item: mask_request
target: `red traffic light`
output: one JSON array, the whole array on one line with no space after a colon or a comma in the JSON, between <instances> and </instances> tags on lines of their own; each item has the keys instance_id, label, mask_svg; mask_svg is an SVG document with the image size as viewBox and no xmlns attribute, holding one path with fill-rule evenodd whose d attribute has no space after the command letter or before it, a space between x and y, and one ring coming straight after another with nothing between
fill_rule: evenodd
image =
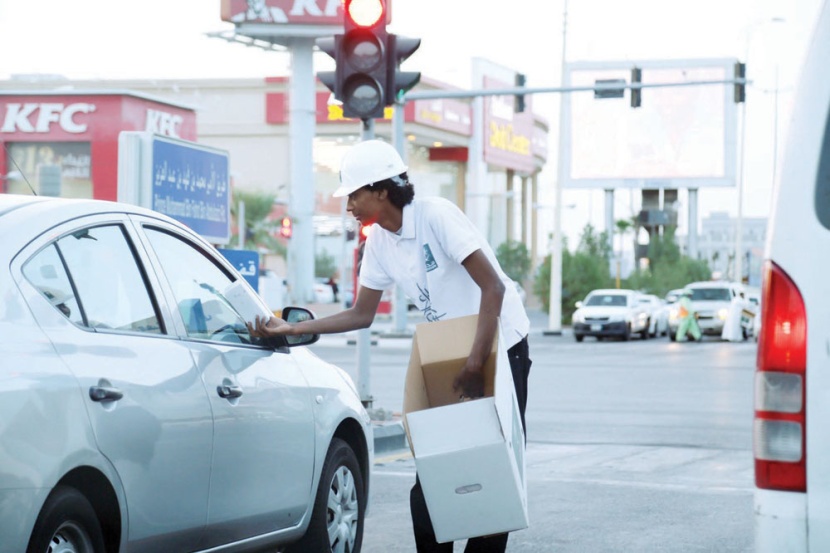
<instances>
[{"instance_id":1,"label":"red traffic light","mask_svg":"<svg viewBox=\"0 0 830 553\"><path fill-rule=\"evenodd\" d=\"M280 228L279 232L281 237L287 238L291 238L293 232L292 223L290 217L286 216L281 219Z\"/></svg>"},{"instance_id":2,"label":"red traffic light","mask_svg":"<svg viewBox=\"0 0 830 553\"><path fill-rule=\"evenodd\" d=\"M345 11L346 15L356 26L366 28L376 26L380 21L385 19L385 2L382 0L346 0Z\"/></svg>"}]
</instances>

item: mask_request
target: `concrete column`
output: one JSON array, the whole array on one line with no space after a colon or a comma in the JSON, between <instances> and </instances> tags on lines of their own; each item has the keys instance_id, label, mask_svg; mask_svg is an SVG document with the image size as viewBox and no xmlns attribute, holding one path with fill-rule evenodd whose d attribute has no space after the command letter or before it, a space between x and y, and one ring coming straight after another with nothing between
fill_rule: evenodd
<instances>
[{"instance_id":1,"label":"concrete column","mask_svg":"<svg viewBox=\"0 0 830 553\"><path fill-rule=\"evenodd\" d=\"M515 239L515 218L514 214L515 210L514 191L514 180L515 174L514 170L508 169L506 172L506 186L505 203L506 215L505 219L506 223L506 231L505 236L507 241Z\"/></svg>"},{"instance_id":2,"label":"concrete column","mask_svg":"<svg viewBox=\"0 0 830 553\"><path fill-rule=\"evenodd\" d=\"M698 251L698 231L697 227L698 211L698 189L688 189L689 204L688 219L687 255L693 259L697 259Z\"/></svg>"},{"instance_id":3,"label":"concrete column","mask_svg":"<svg viewBox=\"0 0 830 553\"><path fill-rule=\"evenodd\" d=\"M288 213L292 220L293 236L288 242L287 277L292 302L301 304L313 302L313 291L315 256L313 218L315 208L312 143L315 132L315 79L312 62L314 38L298 38L292 40L289 47L291 58L291 72L289 90L289 105L290 199Z\"/></svg>"}]
</instances>

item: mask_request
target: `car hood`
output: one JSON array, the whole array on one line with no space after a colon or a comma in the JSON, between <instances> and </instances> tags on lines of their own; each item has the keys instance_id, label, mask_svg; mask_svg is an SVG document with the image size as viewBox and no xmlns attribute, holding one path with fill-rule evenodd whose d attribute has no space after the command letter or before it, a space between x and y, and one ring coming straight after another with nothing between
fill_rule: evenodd
<instances>
[{"instance_id":1,"label":"car hood","mask_svg":"<svg viewBox=\"0 0 830 553\"><path fill-rule=\"evenodd\" d=\"M579 315L591 318L597 317L618 316L623 316L629 314L630 308L622 306L584 306L578 310Z\"/></svg>"},{"instance_id":2,"label":"car hood","mask_svg":"<svg viewBox=\"0 0 830 553\"><path fill-rule=\"evenodd\" d=\"M721 309L729 308L731 302L727 301L714 301L699 300L690 302L694 310L699 312L704 311L717 311Z\"/></svg>"}]
</instances>

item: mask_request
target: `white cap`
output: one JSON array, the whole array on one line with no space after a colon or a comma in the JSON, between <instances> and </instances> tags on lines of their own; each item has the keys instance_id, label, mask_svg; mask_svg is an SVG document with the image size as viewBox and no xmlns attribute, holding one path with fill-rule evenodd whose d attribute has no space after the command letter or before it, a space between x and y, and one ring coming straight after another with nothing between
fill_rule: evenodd
<instances>
[{"instance_id":1,"label":"white cap","mask_svg":"<svg viewBox=\"0 0 830 553\"><path fill-rule=\"evenodd\" d=\"M334 192L333 197L341 197L346 196L363 187L381 181L395 177L407 171L408 167L403 162L402 158L392 146L380 140L367 140L357 144L348 151L341 162L340 176L341 186Z\"/></svg>"}]
</instances>

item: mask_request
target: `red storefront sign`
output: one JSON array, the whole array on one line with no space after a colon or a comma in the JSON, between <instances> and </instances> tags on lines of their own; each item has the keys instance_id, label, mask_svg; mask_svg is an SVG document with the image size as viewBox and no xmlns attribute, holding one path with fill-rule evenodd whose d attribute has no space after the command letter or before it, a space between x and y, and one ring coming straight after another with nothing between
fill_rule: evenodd
<instances>
[{"instance_id":1,"label":"red storefront sign","mask_svg":"<svg viewBox=\"0 0 830 553\"><path fill-rule=\"evenodd\" d=\"M0 157L0 191L30 193L27 181L41 194L114 200L117 196L118 136L122 130L141 131L196 141L196 113L190 109L129 94L8 94L0 95L0 144L4 153Z\"/></svg>"}]
</instances>

